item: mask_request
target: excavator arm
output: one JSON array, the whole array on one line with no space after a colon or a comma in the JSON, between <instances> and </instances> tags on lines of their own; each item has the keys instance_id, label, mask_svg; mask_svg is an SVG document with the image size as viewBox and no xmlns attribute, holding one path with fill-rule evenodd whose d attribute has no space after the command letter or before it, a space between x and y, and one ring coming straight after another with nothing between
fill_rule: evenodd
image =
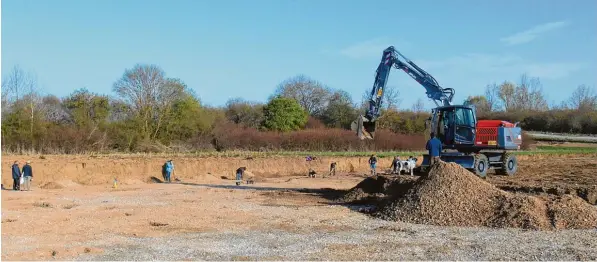
<instances>
[{"instance_id":1,"label":"excavator arm","mask_svg":"<svg viewBox=\"0 0 597 262\"><path fill-rule=\"evenodd\" d=\"M380 63L377 68L375 80L371 91L367 110L364 116L360 115L358 119L352 123L352 129L356 131L360 139L373 139L376 125L376 120L379 118L385 89L388 79L392 67L403 70L425 88L427 96L433 100L437 106L449 106L455 93L453 88L442 88L437 81L428 73L419 67L400 53L392 45L383 51L383 55Z\"/></svg>"}]
</instances>

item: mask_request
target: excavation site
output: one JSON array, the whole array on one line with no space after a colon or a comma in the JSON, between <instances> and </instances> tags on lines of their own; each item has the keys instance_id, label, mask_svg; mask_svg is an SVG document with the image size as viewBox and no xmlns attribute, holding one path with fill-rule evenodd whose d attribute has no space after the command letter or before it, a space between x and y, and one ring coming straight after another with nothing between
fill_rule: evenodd
<instances>
[{"instance_id":1,"label":"excavation site","mask_svg":"<svg viewBox=\"0 0 597 262\"><path fill-rule=\"evenodd\" d=\"M172 157L177 169L171 183L164 183L159 169L168 158L156 156L43 156L30 160L37 168L31 191L12 191L9 171L2 172L2 260L198 260L439 260L597 260L597 185L597 159L591 154L573 155L520 155L519 173L513 176L499 176L491 173L483 180L457 164L442 162L424 174L389 174L391 157L379 158L380 173L374 176L368 174L367 157L317 157L308 163L304 157L275 156L261 157ZM240 185L236 185L235 172L239 167L246 167L245 177ZM2 165L10 165L13 158L26 159L31 156L3 156ZM329 162L337 162L336 174L329 174Z\"/></svg>"}]
</instances>

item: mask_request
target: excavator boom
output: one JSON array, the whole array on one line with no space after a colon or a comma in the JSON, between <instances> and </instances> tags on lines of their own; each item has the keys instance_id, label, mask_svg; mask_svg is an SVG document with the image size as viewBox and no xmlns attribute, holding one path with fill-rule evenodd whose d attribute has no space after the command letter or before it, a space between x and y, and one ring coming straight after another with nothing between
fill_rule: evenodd
<instances>
[{"instance_id":1,"label":"excavator boom","mask_svg":"<svg viewBox=\"0 0 597 262\"><path fill-rule=\"evenodd\" d=\"M376 127L376 122L380 115L383 101L383 96L390 72L392 68L401 69L423 86L426 90L426 95L435 102L437 106L450 106L454 93L454 89L441 87L433 77L399 52L392 46L384 50L380 63L377 68L375 80L369 98L368 107L364 115L360 115L358 119L353 122L351 127L357 134L360 139L373 139Z\"/></svg>"}]
</instances>

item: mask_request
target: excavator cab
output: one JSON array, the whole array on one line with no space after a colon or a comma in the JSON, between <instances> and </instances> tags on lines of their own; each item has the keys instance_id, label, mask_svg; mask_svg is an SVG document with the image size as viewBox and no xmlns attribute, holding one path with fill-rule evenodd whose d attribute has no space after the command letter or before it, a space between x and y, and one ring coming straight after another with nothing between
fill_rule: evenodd
<instances>
[{"instance_id":1,"label":"excavator cab","mask_svg":"<svg viewBox=\"0 0 597 262\"><path fill-rule=\"evenodd\" d=\"M463 145L473 145L475 140L476 119L475 110L473 107L458 105L456 106L447 106L435 108L432 110L431 129L446 148L454 148Z\"/></svg>"}]
</instances>

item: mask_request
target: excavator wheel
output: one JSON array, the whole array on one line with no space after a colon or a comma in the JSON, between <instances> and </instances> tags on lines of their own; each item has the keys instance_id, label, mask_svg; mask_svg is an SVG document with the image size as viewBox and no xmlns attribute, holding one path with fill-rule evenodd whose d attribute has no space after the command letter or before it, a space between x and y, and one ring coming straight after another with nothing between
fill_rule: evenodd
<instances>
[{"instance_id":1,"label":"excavator wheel","mask_svg":"<svg viewBox=\"0 0 597 262\"><path fill-rule=\"evenodd\" d=\"M517 161L516 156L510 153L505 153L502 158L502 164L500 169L495 170L498 175L512 176L516 173L517 169Z\"/></svg>"},{"instance_id":2,"label":"excavator wheel","mask_svg":"<svg viewBox=\"0 0 597 262\"><path fill-rule=\"evenodd\" d=\"M490 166L489 165L488 157L483 154L478 154L476 155L475 156L475 161L473 169L473 173L480 177L484 179L486 178L487 172Z\"/></svg>"}]
</instances>

